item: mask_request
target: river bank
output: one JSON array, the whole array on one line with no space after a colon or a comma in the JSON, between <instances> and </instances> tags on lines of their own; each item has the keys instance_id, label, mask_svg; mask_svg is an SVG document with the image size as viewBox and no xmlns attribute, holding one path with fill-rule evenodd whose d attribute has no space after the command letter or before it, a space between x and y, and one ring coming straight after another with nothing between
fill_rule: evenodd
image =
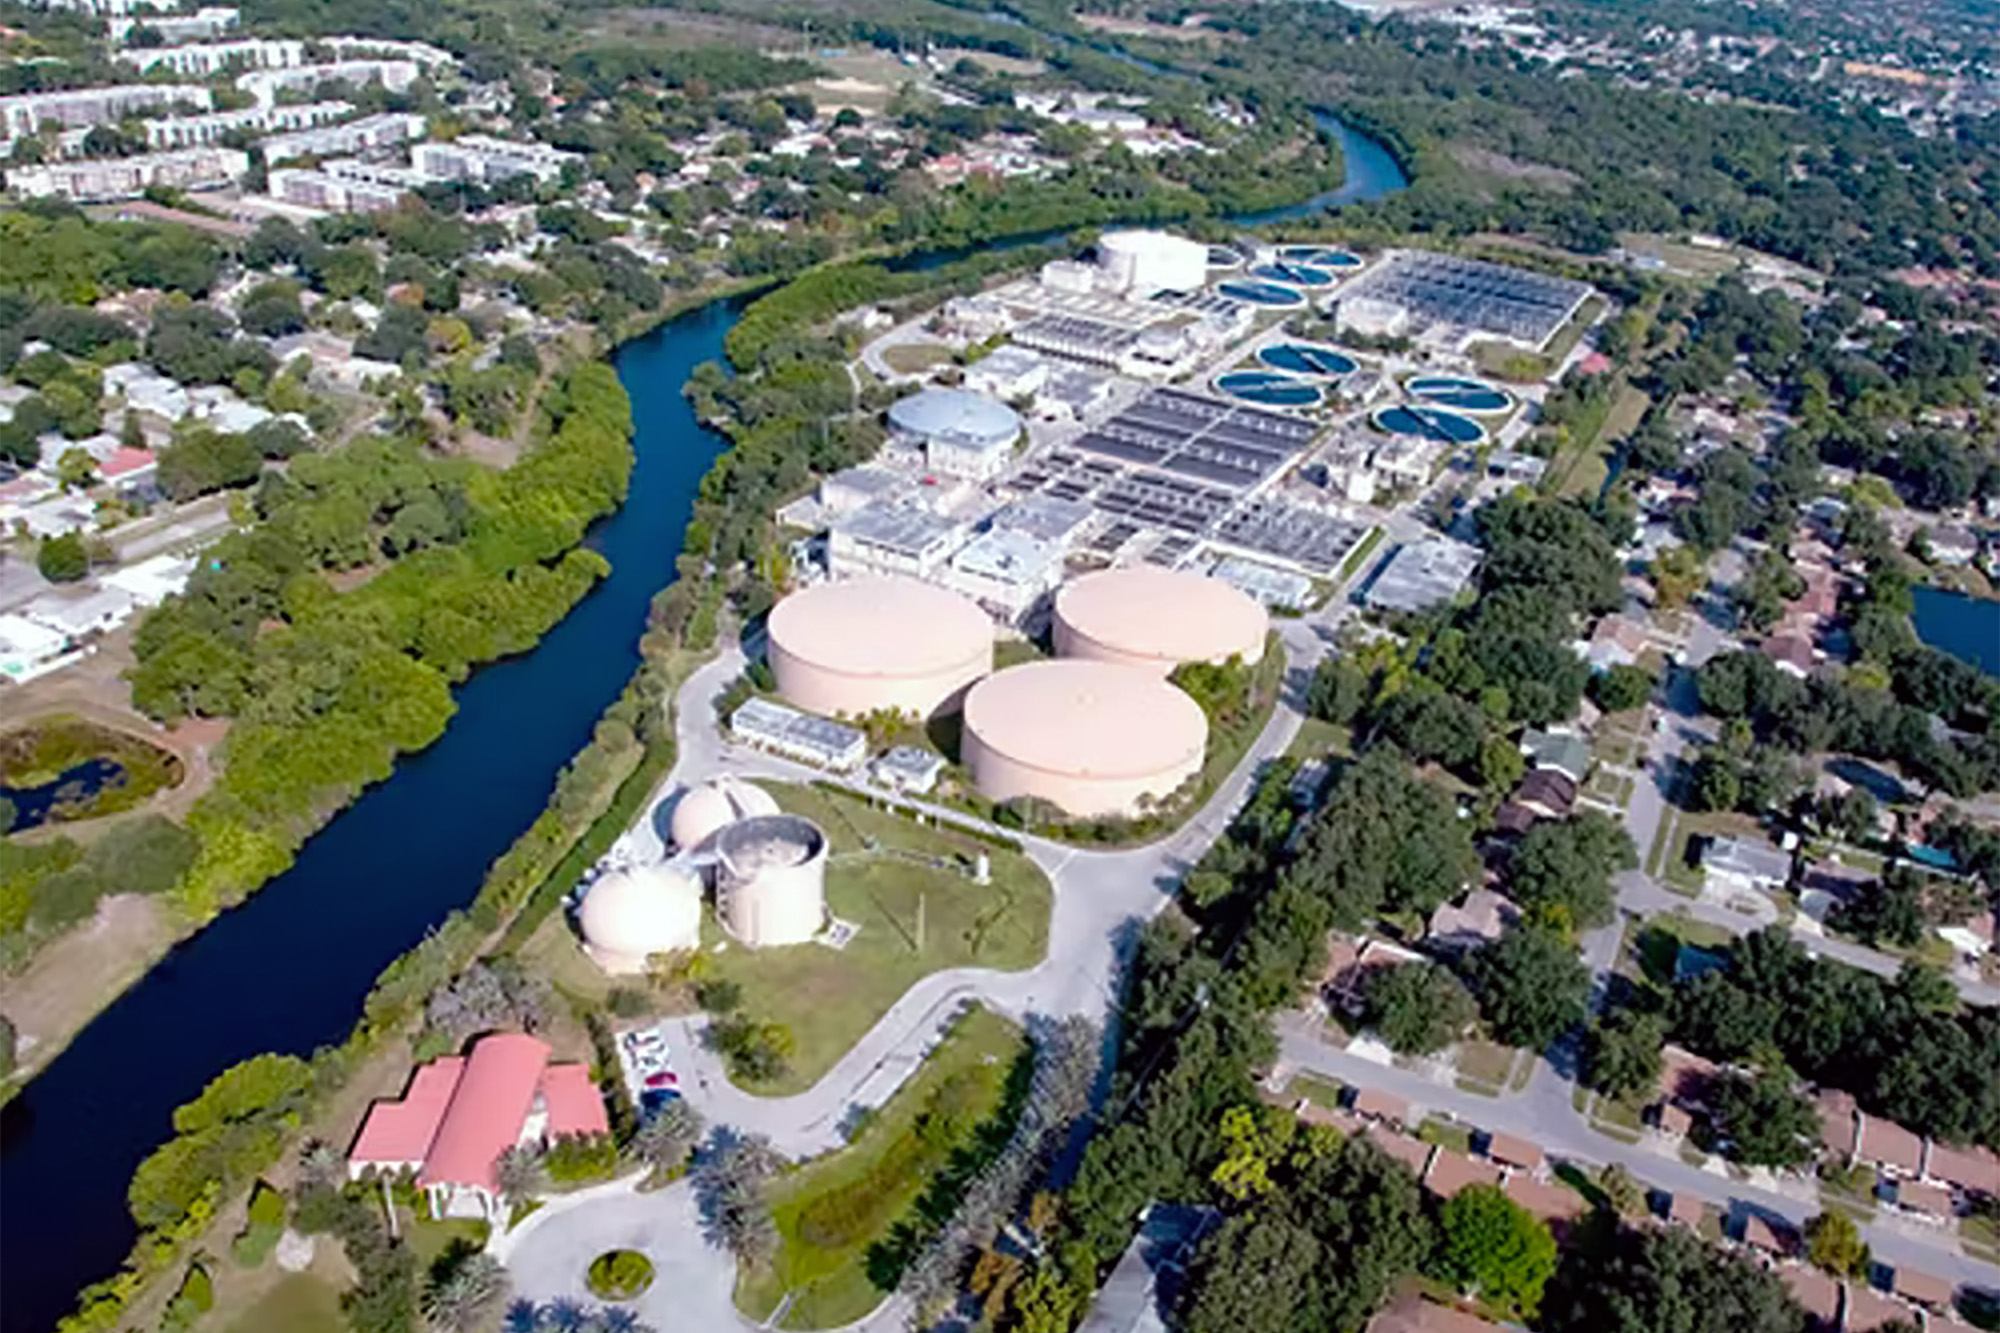
<instances>
[{"instance_id":1,"label":"river bank","mask_svg":"<svg viewBox=\"0 0 2000 1333\"><path fill-rule=\"evenodd\" d=\"M45 1329L60 1316L77 1287L115 1266L135 1234L121 1204L134 1165L168 1132L172 1109L192 1098L216 1071L263 1051L304 1051L345 1038L363 997L386 963L469 898L490 863L544 806L554 775L578 749L637 662L636 641L653 594L671 581L695 491L724 443L697 420L680 391L696 364L721 358L723 339L745 302L738 296L700 306L617 350L613 361L632 401L637 459L626 503L586 538L613 569L531 652L482 669L455 692L459 710L440 741L400 763L393 777L368 791L307 844L292 867L242 906L215 920L105 1010L0 1116L0 1164L9 1185L0 1200L0 1243L11 1269L0 1329Z\"/></svg>"}]
</instances>

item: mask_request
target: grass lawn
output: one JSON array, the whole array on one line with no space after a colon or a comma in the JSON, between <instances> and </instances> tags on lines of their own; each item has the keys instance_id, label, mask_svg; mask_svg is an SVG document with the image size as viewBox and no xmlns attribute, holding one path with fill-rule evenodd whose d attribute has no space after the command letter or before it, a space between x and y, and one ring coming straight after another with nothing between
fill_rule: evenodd
<instances>
[{"instance_id":1,"label":"grass lawn","mask_svg":"<svg viewBox=\"0 0 2000 1333\"><path fill-rule=\"evenodd\" d=\"M954 358L951 349L941 344L927 343L904 343L882 350L882 360L893 370L901 374L919 374L936 366L948 363Z\"/></svg>"},{"instance_id":2,"label":"grass lawn","mask_svg":"<svg viewBox=\"0 0 2000 1333\"><path fill-rule=\"evenodd\" d=\"M826 878L830 913L861 928L843 950L815 944L755 951L734 947L707 956L714 976L742 985L746 1012L789 1027L797 1046L786 1078L754 1088L769 1095L790 1095L810 1088L917 980L937 970L970 966L1010 971L1032 967L1045 956L1053 894L1047 878L1024 855L926 825L814 787L765 783L784 810L810 817L829 833L833 855ZM990 857L992 883L980 887L960 868L982 852ZM920 902L924 921L921 942L917 933Z\"/></svg>"},{"instance_id":3,"label":"grass lawn","mask_svg":"<svg viewBox=\"0 0 2000 1333\"><path fill-rule=\"evenodd\" d=\"M309 1274L292 1274L284 1277L264 1296L227 1327L226 1333L348 1333L349 1325L340 1307L338 1295L327 1283Z\"/></svg>"},{"instance_id":4,"label":"grass lawn","mask_svg":"<svg viewBox=\"0 0 2000 1333\"><path fill-rule=\"evenodd\" d=\"M1442 1146L1464 1154L1471 1154L1471 1128L1457 1122L1433 1116L1424 1121L1417 1129L1416 1136L1422 1141Z\"/></svg>"},{"instance_id":5,"label":"grass lawn","mask_svg":"<svg viewBox=\"0 0 2000 1333\"><path fill-rule=\"evenodd\" d=\"M1298 732L1285 752L1288 757L1303 760L1333 756L1341 759L1352 754L1352 735L1350 727L1307 716L1303 721Z\"/></svg>"},{"instance_id":6,"label":"grass lawn","mask_svg":"<svg viewBox=\"0 0 2000 1333\"><path fill-rule=\"evenodd\" d=\"M403 1211L404 1233L417 1263L419 1274L426 1272L439 1257L457 1241L474 1250L484 1247L490 1229L487 1223L473 1219L452 1219L434 1220Z\"/></svg>"},{"instance_id":7,"label":"grass lawn","mask_svg":"<svg viewBox=\"0 0 2000 1333\"><path fill-rule=\"evenodd\" d=\"M771 1267L738 1273L737 1308L759 1321L767 1319L789 1292L794 1298L780 1327L796 1329L832 1328L849 1323L870 1312L887 1294L869 1275L869 1251L905 1219L955 1152L969 1145L1003 1108L1011 1074L1026 1048L1020 1030L998 1016L976 1010L872 1119L852 1144L777 1180L772 1191L772 1212L780 1238L779 1252Z\"/></svg>"},{"instance_id":8,"label":"grass lawn","mask_svg":"<svg viewBox=\"0 0 2000 1333\"><path fill-rule=\"evenodd\" d=\"M1365 568L1367 560L1379 545L1384 535L1384 528L1374 526L1343 560L1338 573L1337 582L1344 585L1357 573Z\"/></svg>"},{"instance_id":9,"label":"grass lawn","mask_svg":"<svg viewBox=\"0 0 2000 1333\"><path fill-rule=\"evenodd\" d=\"M1487 1085L1497 1090L1507 1087L1519 1052L1513 1048L1486 1041L1468 1041L1458 1047L1455 1060L1456 1069L1460 1078Z\"/></svg>"},{"instance_id":10,"label":"grass lawn","mask_svg":"<svg viewBox=\"0 0 2000 1333\"><path fill-rule=\"evenodd\" d=\"M1302 1098L1329 1111L1339 1109L1344 1089L1341 1085L1333 1081L1311 1073L1300 1073L1292 1076L1286 1086L1287 1094L1296 1098Z\"/></svg>"},{"instance_id":11,"label":"grass lawn","mask_svg":"<svg viewBox=\"0 0 2000 1333\"><path fill-rule=\"evenodd\" d=\"M1600 491L1608 475L1610 458L1618 443L1636 428L1651 402L1647 394L1629 384L1621 382L1601 423L1592 438L1574 456L1559 488L1560 494L1593 497Z\"/></svg>"}]
</instances>

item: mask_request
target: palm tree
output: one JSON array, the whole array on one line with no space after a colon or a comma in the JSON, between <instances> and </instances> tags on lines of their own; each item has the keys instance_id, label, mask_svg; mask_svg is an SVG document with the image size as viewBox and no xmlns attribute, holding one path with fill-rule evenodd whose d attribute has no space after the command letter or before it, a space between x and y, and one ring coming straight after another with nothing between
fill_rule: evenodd
<instances>
[{"instance_id":1,"label":"palm tree","mask_svg":"<svg viewBox=\"0 0 2000 1333\"><path fill-rule=\"evenodd\" d=\"M621 1306L609 1306L601 1310L596 1317L597 1326L601 1333L634 1333L642 1327L637 1315L629 1309Z\"/></svg>"},{"instance_id":2,"label":"palm tree","mask_svg":"<svg viewBox=\"0 0 2000 1333\"><path fill-rule=\"evenodd\" d=\"M542 1326L554 1333L580 1333L590 1321L589 1311L579 1302L571 1298L563 1297L550 1302L542 1311Z\"/></svg>"},{"instance_id":3,"label":"palm tree","mask_svg":"<svg viewBox=\"0 0 2000 1333\"><path fill-rule=\"evenodd\" d=\"M528 1147L517 1145L506 1149L496 1161L495 1170L502 1197L510 1206L516 1207L539 1196L548 1188L547 1173L540 1154Z\"/></svg>"},{"instance_id":4,"label":"palm tree","mask_svg":"<svg viewBox=\"0 0 2000 1333\"><path fill-rule=\"evenodd\" d=\"M542 1325L542 1310L535 1302L522 1298L518 1298L509 1303L502 1320L503 1333L537 1333Z\"/></svg>"},{"instance_id":5,"label":"palm tree","mask_svg":"<svg viewBox=\"0 0 2000 1333\"><path fill-rule=\"evenodd\" d=\"M337 1186L344 1172L344 1166L340 1152L324 1140L315 1137L304 1140L299 1151L300 1176L303 1182Z\"/></svg>"},{"instance_id":6,"label":"palm tree","mask_svg":"<svg viewBox=\"0 0 2000 1333\"><path fill-rule=\"evenodd\" d=\"M485 1254L474 1254L467 1257L441 1278L430 1283L424 1292L422 1306L425 1321L440 1333L468 1333L486 1323L493 1309L507 1294L507 1277L497 1261Z\"/></svg>"},{"instance_id":7,"label":"palm tree","mask_svg":"<svg viewBox=\"0 0 2000 1333\"><path fill-rule=\"evenodd\" d=\"M656 1173L664 1174L677 1170L684 1165L701 1137L703 1125L700 1115L683 1100L673 1100L648 1115L640 1124L628 1148L632 1157Z\"/></svg>"}]
</instances>

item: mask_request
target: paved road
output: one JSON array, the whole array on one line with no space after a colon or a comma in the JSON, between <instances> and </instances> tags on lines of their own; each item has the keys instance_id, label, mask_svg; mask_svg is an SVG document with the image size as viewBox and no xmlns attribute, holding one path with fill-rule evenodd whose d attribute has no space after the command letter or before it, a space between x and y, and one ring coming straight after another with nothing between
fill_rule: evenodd
<instances>
[{"instance_id":1,"label":"paved road","mask_svg":"<svg viewBox=\"0 0 2000 1333\"><path fill-rule=\"evenodd\" d=\"M1550 1067L1538 1061L1538 1074L1521 1093L1493 1099L1404 1068L1369 1059L1325 1042L1302 1015L1279 1020L1281 1059L1286 1066L1355 1085L1382 1089L1412 1104L1486 1131L1513 1134L1541 1145L1550 1156L1594 1167L1617 1162L1640 1181L1671 1194L1696 1196L1733 1216L1749 1212L1784 1218L1796 1227L1821 1210L1817 1186L1809 1180L1757 1172L1749 1179L1738 1179L1712 1158L1709 1166L1695 1166L1680 1158L1674 1146L1651 1134L1639 1144L1628 1144L1593 1131L1571 1103L1572 1085L1558 1077L1541 1077ZM2000 1267L1962 1254L1949 1232L1920 1223L1881 1217L1862 1226L1875 1257L1892 1267L1901 1264L1967 1285L2000 1290Z\"/></svg>"}]
</instances>

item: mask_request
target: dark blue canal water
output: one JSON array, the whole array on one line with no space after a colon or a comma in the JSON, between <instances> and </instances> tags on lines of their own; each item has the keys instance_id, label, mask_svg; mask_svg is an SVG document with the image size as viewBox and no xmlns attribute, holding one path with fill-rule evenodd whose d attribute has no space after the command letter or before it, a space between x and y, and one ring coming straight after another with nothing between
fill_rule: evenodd
<instances>
[{"instance_id":1,"label":"dark blue canal water","mask_svg":"<svg viewBox=\"0 0 2000 1333\"><path fill-rule=\"evenodd\" d=\"M310 840L291 869L186 942L99 1017L0 1114L0 1333L46 1333L70 1307L79 1288L114 1272L136 1236L125 1207L125 1188L137 1163L171 1133L171 1112L226 1066L264 1051L304 1053L344 1038L379 972L453 909L470 903L488 866L541 811L561 766L588 740L594 722L634 669L648 602L671 579L694 494L723 441L699 425L681 393L693 366L722 356L723 338L742 303L734 300L703 307L620 349L615 363L633 404L637 458L627 502L589 538L612 564L612 573L527 655L480 670L457 693L458 711L438 743L410 758ZM1383 146L1339 125L1349 182L1302 205L1233 220L1245 226L1303 216L1330 205L1372 199L1408 184ZM920 267L938 257L910 257L901 262Z\"/></svg>"},{"instance_id":2,"label":"dark blue canal water","mask_svg":"<svg viewBox=\"0 0 2000 1333\"><path fill-rule=\"evenodd\" d=\"M1974 598L1964 594L1920 585L1913 589L1913 626L1924 643L1978 666L1989 673L2000 677L2000 601Z\"/></svg>"}]
</instances>

